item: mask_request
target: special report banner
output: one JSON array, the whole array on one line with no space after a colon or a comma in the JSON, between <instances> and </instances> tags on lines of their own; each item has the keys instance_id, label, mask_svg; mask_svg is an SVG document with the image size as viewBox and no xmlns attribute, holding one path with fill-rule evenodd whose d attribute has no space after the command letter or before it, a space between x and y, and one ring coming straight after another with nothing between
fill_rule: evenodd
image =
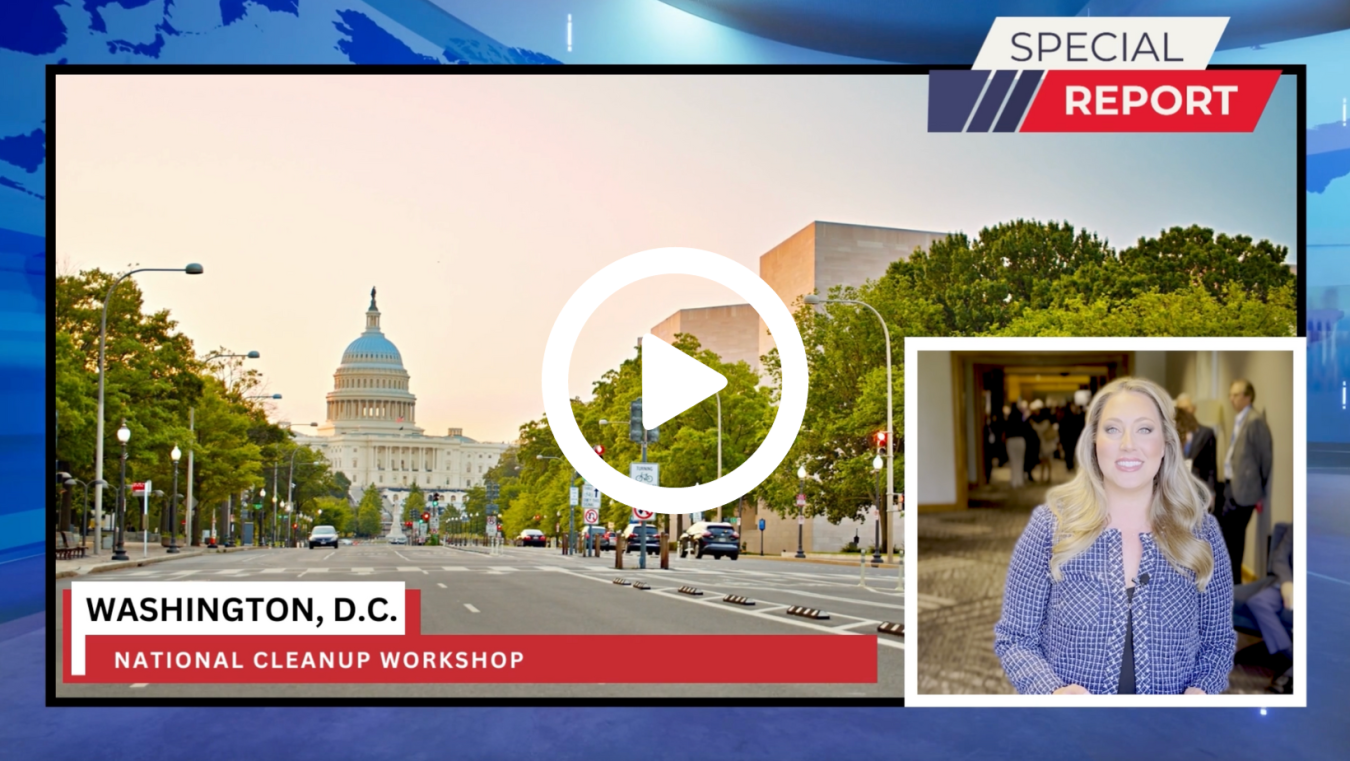
<instances>
[{"instance_id":1,"label":"special report banner","mask_svg":"<svg viewBox=\"0 0 1350 761\"><path fill-rule=\"evenodd\" d=\"M793 683L877 683L877 637L873 635L426 635L420 631L420 592L399 582L232 582L207 584L135 582L75 583L64 594L63 676L66 683ZM673 674L648 669L596 670L594 660L580 655L610 652L670 652L669 647L682 652L753 652L756 657L725 673L684 670Z\"/></svg>"}]
</instances>

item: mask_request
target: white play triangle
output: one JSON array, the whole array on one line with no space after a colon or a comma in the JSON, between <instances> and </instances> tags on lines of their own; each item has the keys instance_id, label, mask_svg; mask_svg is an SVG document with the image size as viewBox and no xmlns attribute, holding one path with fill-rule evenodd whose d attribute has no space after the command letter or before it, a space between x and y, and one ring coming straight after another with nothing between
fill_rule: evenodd
<instances>
[{"instance_id":1,"label":"white play triangle","mask_svg":"<svg viewBox=\"0 0 1350 761\"><path fill-rule=\"evenodd\" d=\"M641 344L642 364L642 427L649 430L657 427L726 387L727 381L724 376L648 332L643 338Z\"/></svg>"}]
</instances>

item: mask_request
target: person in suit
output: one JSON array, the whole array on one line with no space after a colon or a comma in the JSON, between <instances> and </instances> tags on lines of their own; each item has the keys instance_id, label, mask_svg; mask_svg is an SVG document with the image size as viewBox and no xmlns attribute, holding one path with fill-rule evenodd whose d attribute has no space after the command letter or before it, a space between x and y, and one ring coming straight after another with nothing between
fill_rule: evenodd
<instances>
[{"instance_id":1,"label":"person in suit","mask_svg":"<svg viewBox=\"0 0 1350 761\"><path fill-rule=\"evenodd\" d=\"M1230 385L1230 402L1237 413L1226 457L1224 472L1226 479L1225 498L1218 518L1228 551L1234 585L1241 584L1241 564L1245 549L1246 530L1253 511L1268 503L1273 457L1272 436L1263 415L1254 409L1255 389L1249 381L1240 378Z\"/></svg>"},{"instance_id":2,"label":"person in suit","mask_svg":"<svg viewBox=\"0 0 1350 761\"><path fill-rule=\"evenodd\" d=\"M1021 694L1218 694L1227 690L1236 644L1233 616L1233 592L1223 538L1216 518L1209 513L1210 496L1184 465L1170 395L1153 381L1123 377L1106 385L1090 403L1077 454L1080 466L1072 480L1049 491L1016 544L1008 570L1001 617L994 629L994 649L1012 686Z\"/></svg>"},{"instance_id":3,"label":"person in suit","mask_svg":"<svg viewBox=\"0 0 1350 761\"><path fill-rule=\"evenodd\" d=\"M1071 474L1075 468L1075 455L1078 441L1082 434L1084 426L1084 416L1083 409L1076 402L1069 405L1060 424L1060 436L1064 452L1066 468Z\"/></svg>"},{"instance_id":4,"label":"person in suit","mask_svg":"<svg viewBox=\"0 0 1350 761\"><path fill-rule=\"evenodd\" d=\"M1212 428L1200 424L1195 416L1195 406L1188 394L1181 394L1175 399L1178 432L1182 439L1185 458L1190 464L1192 474L1209 488L1211 494L1215 496L1210 509L1214 513L1218 503L1217 478L1217 439Z\"/></svg>"},{"instance_id":5,"label":"person in suit","mask_svg":"<svg viewBox=\"0 0 1350 761\"><path fill-rule=\"evenodd\" d=\"M1292 611L1294 590L1292 564L1293 529L1287 524L1278 524L1277 529L1284 528L1269 560L1269 572L1264 579L1237 587L1234 591L1235 610L1245 604L1248 612L1257 625L1273 662L1273 676L1269 690L1275 694L1292 694L1292 640L1281 619L1281 611Z\"/></svg>"},{"instance_id":6,"label":"person in suit","mask_svg":"<svg viewBox=\"0 0 1350 761\"><path fill-rule=\"evenodd\" d=\"M1027 451L1026 426L1021 409L1017 404L1013 404L1010 409L1006 429L1005 445L1008 456L1010 475L1010 486L1015 489L1023 487L1025 470L1024 462Z\"/></svg>"}]
</instances>

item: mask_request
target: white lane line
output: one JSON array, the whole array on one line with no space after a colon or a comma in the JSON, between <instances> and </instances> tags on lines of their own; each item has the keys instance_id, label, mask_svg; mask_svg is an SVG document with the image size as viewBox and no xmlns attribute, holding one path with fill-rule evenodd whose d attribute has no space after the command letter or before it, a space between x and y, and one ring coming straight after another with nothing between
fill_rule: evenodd
<instances>
[{"instance_id":1,"label":"white lane line","mask_svg":"<svg viewBox=\"0 0 1350 761\"><path fill-rule=\"evenodd\" d=\"M142 570L132 572L125 574L128 576L146 576L153 575L160 572L157 570Z\"/></svg>"},{"instance_id":2,"label":"white lane line","mask_svg":"<svg viewBox=\"0 0 1350 761\"><path fill-rule=\"evenodd\" d=\"M513 566L491 566L490 568L495 571L510 572L519 571L520 568Z\"/></svg>"},{"instance_id":3,"label":"white lane line","mask_svg":"<svg viewBox=\"0 0 1350 761\"><path fill-rule=\"evenodd\" d=\"M450 571L468 571L469 569L463 566L443 566L441 570Z\"/></svg>"},{"instance_id":4,"label":"white lane line","mask_svg":"<svg viewBox=\"0 0 1350 761\"><path fill-rule=\"evenodd\" d=\"M414 562L409 558L408 558L397 551L394 551L394 554L398 555L398 556L406 561L410 562Z\"/></svg>"},{"instance_id":5,"label":"white lane line","mask_svg":"<svg viewBox=\"0 0 1350 761\"><path fill-rule=\"evenodd\" d=\"M337 550L333 550L324 556L321 560L326 562L330 558L335 554L336 554Z\"/></svg>"},{"instance_id":6,"label":"white lane line","mask_svg":"<svg viewBox=\"0 0 1350 761\"><path fill-rule=\"evenodd\" d=\"M265 574L269 574L284 573L288 570L285 568L267 568L260 571L260 573Z\"/></svg>"},{"instance_id":7,"label":"white lane line","mask_svg":"<svg viewBox=\"0 0 1350 761\"><path fill-rule=\"evenodd\" d=\"M400 566L395 569L399 572L405 573L420 572L425 575L428 573L420 567L408 566Z\"/></svg>"},{"instance_id":8,"label":"white lane line","mask_svg":"<svg viewBox=\"0 0 1350 761\"><path fill-rule=\"evenodd\" d=\"M768 615L787 608L787 605L772 604L759 610L748 610L739 606L730 606L720 601L724 594L710 589L704 589L706 597L698 598L676 593L663 596L683 602L707 606L717 610L753 616L778 623L801 627L843 636L862 636L857 632L842 630L838 627L815 624L805 620L796 620L781 616ZM904 644L890 641L877 637L878 644L901 650L905 650ZM567 570L565 573L581 578L604 583L612 582ZM858 618L839 614L835 614L845 618ZM656 591L669 591L669 588Z\"/></svg>"},{"instance_id":9,"label":"white lane line","mask_svg":"<svg viewBox=\"0 0 1350 761\"><path fill-rule=\"evenodd\" d=\"M465 603L464 607L473 613L480 613L481 611L471 604Z\"/></svg>"},{"instance_id":10,"label":"white lane line","mask_svg":"<svg viewBox=\"0 0 1350 761\"><path fill-rule=\"evenodd\" d=\"M441 588L448 588L446 584L438 582L437 586Z\"/></svg>"},{"instance_id":11,"label":"white lane line","mask_svg":"<svg viewBox=\"0 0 1350 761\"><path fill-rule=\"evenodd\" d=\"M325 567L314 568L308 569L300 574L298 575L301 577L311 573L318 574L328 573L329 569Z\"/></svg>"},{"instance_id":12,"label":"white lane line","mask_svg":"<svg viewBox=\"0 0 1350 761\"><path fill-rule=\"evenodd\" d=\"M352 573L372 573L376 570L372 567L358 567L352 569Z\"/></svg>"},{"instance_id":13,"label":"white lane line","mask_svg":"<svg viewBox=\"0 0 1350 761\"><path fill-rule=\"evenodd\" d=\"M241 573L246 569L224 569L215 571L216 575L236 575Z\"/></svg>"},{"instance_id":14,"label":"white lane line","mask_svg":"<svg viewBox=\"0 0 1350 761\"><path fill-rule=\"evenodd\" d=\"M134 689L147 687L149 683L136 683L129 686Z\"/></svg>"},{"instance_id":15,"label":"white lane line","mask_svg":"<svg viewBox=\"0 0 1350 761\"><path fill-rule=\"evenodd\" d=\"M176 571L169 574L169 575L176 576L183 578L195 574L200 571L195 569L191 570Z\"/></svg>"}]
</instances>

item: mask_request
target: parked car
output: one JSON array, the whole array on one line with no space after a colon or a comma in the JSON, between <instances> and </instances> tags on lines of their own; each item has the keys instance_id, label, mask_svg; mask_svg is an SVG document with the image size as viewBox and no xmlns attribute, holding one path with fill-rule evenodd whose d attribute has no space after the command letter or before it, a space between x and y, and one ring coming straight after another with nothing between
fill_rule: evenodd
<instances>
[{"instance_id":1,"label":"parked car","mask_svg":"<svg viewBox=\"0 0 1350 761\"><path fill-rule=\"evenodd\" d=\"M332 525L320 525L313 528L308 539L308 545L311 550L317 547L331 547L335 549L339 546L339 536L337 530Z\"/></svg>"},{"instance_id":2,"label":"parked car","mask_svg":"<svg viewBox=\"0 0 1350 761\"><path fill-rule=\"evenodd\" d=\"M644 530L646 535L646 546L648 554L658 554L660 550L660 532L658 527L653 525L628 524L624 530L622 536L625 548L625 553L640 551L642 547Z\"/></svg>"},{"instance_id":3,"label":"parked car","mask_svg":"<svg viewBox=\"0 0 1350 761\"><path fill-rule=\"evenodd\" d=\"M713 522L696 522L680 536L679 545L681 558L686 557L691 551L697 558L701 558L706 554L711 554L715 560L725 556L734 560L738 559L740 548L740 538L735 526L729 523Z\"/></svg>"},{"instance_id":4,"label":"parked car","mask_svg":"<svg viewBox=\"0 0 1350 761\"><path fill-rule=\"evenodd\" d=\"M354 543L352 539L342 539L340 543L344 546L352 546Z\"/></svg>"},{"instance_id":5,"label":"parked car","mask_svg":"<svg viewBox=\"0 0 1350 761\"><path fill-rule=\"evenodd\" d=\"M548 542L547 537L541 530L535 529L525 529L515 538L514 543L516 547L525 547L529 546L540 547L546 547Z\"/></svg>"},{"instance_id":6,"label":"parked car","mask_svg":"<svg viewBox=\"0 0 1350 761\"><path fill-rule=\"evenodd\" d=\"M613 550L615 546L615 533L602 526L593 525L584 527L580 532L580 540L583 547L589 545L594 542L595 537L599 537L599 544L601 551L606 551Z\"/></svg>"},{"instance_id":7,"label":"parked car","mask_svg":"<svg viewBox=\"0 0 1350 761\"><path fill-rule=\"evenodd\" d=\"M405 536L396 536L388 539L388 543L392 545L408 545L408 538Z\"/></svg>"}]
</instances>

